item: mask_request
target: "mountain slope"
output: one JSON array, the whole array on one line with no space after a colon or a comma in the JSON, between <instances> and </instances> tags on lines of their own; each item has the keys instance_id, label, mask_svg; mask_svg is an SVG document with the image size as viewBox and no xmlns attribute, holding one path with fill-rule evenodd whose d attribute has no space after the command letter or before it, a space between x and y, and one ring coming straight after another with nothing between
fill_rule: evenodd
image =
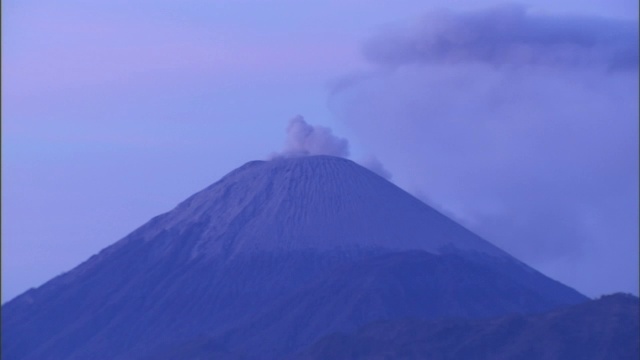
<instances>
[{"instance_id":1,"label":"mountain slope","mask_svg":"<svg viewBox=\"0 0 640 360\"><path fill-rule=\"evenodd\" d=\"M448 246L500 256L507 256L504 252L469 231L379 176L349 160L326 156L313 156L300 158L285 158L268 161L253 161L233 171L218 182L189 198L173 210L144 227L140 237L147 241L153 240L166 229L179 233L198 231L199 238L190 244L192 257L224 255L228 257L245 252L311 249L319 250L379 247L394 249L420 249L435 253Z\"/></svg>"},{"instance_id":2,"label":"mountain slope","mask_svg":"<svg viewBox=\"0 0 640 360\"><path fill-rule=\"evenodd\" d=\"M586 301L583 295L540 274L375 174L348 160L325 156L251 162L233 171L214 184L187 199L171 211L154 218L127 236L72 270L11 300L2 307L3 359L130 359L202 336L209 337L243 332L242 328L263 322L289 300L301 295L306 301L330 293L331 277L337 270L379 256L405 250L419 250L433 257L455 256L463 261L451 271L432 274L442 282L450 281L446 277L473 265L498 274L501 282L493 282L474 303L488 305L476 316L535 311ZM347 303L361 292L352 281L342 290ZM437 293L438 301L451 305L459 303L455 293ZM318 326L300 345L337 328ZM339 326L356 326L377 319L376 314L368 313L360 319ZM368 289L373 296L378 291L393 293L392 284L382 281L380 290ZM331 317L334 311L319 304L313 310ZM455 311L444 307L428 317L439 317ZM285 317L282 323L261 327L266 331L287 326ZM418 286L410 273L405 273L402 282ZM274 344L276 349L293 351L296 347ZM383 265L372 260L371 271ZM259 340L264 334L254 332L251 336Z\"/></svg>"}]
</instances>

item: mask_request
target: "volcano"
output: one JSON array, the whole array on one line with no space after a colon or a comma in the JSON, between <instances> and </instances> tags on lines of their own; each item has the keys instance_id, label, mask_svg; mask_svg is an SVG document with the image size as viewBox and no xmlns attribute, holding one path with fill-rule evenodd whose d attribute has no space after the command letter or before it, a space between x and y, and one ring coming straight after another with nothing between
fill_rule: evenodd
<instances>
[{"instance_id":1,"label":"volcano","mask_svg":"<svg viewBox=\"0 0 640 360\"><path fill-rule=\"evenodd\" d=\"M328 334L353 330L369 322L409 317L424 320L448 318L484 318L514 314L532 314L587 301L586 297L568 287L545 276L445 216L378 175L349 160L327 156L310 156L249 162L179 204L176 208L155 218L70 271L20 295L2 306L2 359L151 359L195 343L204 343L210 358L276 359L293 354Z\"/></svg>"}]
</instances>

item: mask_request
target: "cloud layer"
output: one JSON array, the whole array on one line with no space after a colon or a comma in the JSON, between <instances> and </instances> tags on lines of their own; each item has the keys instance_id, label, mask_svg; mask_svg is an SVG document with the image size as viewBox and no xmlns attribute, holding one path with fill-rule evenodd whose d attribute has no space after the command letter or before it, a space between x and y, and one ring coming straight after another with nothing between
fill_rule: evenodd
<instances>
[{"instance_id":1,"label":"cloud layer","mask_svg":"<svg viewBox=\"0 0 640 360\"><path fill-rule=\"evenodd\" d=\"M611 70L621 70L638 69L638 23L595 18L542 15L530 14L523 5L506 5L482 11L457 13L448 11L435 11L428 14L418 23L381 34L366 43L364 53L368 60L378 64L395 66L413 63L440 64L483 63L499 66L517 66L530 65L560 67L584 67L601 66Z\"/></svg>"},{"instance_id":2,"label":"cloud layer","mask_svg":"<svg viewBox=\"0 0 640 360\"><path fill-rule=\"evenodd\" d=\"M570 17L532 16L517 6L465 13L449 13L441 18L429 15L431 22L399 36L397 30L377 36L365 46L365 56L379 68L369 73L346 77L347 81L339 82L331 97L333 110L358 138L358 142L384 162L399 185L421 196L497 245L555 278L572 285L589 295L622 290L638 293L638 101L637 53L630 55L621 50L632 46L622 29L630 25L625 22L594 20L590 22ZM526 49L528 57L515 57L514 52L518 48ZM558 56L569 48L568 57ZM599 39L611 39L609 46Z\"/></svg>"}]
</instances>

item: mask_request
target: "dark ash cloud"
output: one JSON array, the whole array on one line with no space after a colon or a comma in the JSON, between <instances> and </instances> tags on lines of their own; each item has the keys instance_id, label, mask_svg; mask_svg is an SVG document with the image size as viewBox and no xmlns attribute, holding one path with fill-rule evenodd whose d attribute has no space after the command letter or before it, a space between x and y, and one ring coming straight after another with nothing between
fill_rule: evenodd
<instances>
[{"instance_id":1,"label":"dark ash cloud","mask_svg":"<svg viewBox=\"0 0 640 360\"><path fill-rule=\"evenodd\" d=\"M518 6L465 13L446 13L440 17L431 14L414 30L379 35L367 45L365 55L376 67L372 71L345 77L331 92L330 104L337 118L347 126L364 150L378 155L393 174L395 182L505 250L549 275L589 295L620 291L638 293L638 120L637 34L628 31L629 23L572 17L532 15ZM520 49L528 56L515 56Z\"/></svg>"},{"instance_id":2,"label":"dark ash cloud","mask_svg":"<svg viewBox=\"0 0 640 360\"><path fill-rule=\"evenodd\" d=\"M468 12L434 11L412 26L389 31L374 38L365 44L364 53L368 60L378 64L394 66L413 63L438 64L483 63L499 66L521 66L526 65L560 67L583 67L602 66L610 70L629 70L638 68L638 26L637 22L573 16L554 16L529 13L526 7L518 5L507 5L482 11Z\"/></svg>"},{"instance_id":3,"label":"dark ash cloud","mask_svg":"<svg viewBox=\"0 0 640 360\"><path fill-rule=\"evenodd\" d=\"M272 155L272 157L283 156L287 157L294 156L327 155L339 157L349 157L349 144L346 139L335 136L330 128L319 126L314 126L307 123L302 116L299 115L291 119L286 130L286 139L285 146L282 152Z\"/></svg>"}]
</instances>

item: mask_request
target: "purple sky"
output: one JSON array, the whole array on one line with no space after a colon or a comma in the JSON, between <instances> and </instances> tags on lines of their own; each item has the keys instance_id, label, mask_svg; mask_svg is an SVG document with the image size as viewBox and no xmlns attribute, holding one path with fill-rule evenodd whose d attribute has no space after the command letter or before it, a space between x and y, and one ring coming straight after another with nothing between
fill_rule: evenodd
<instances>
[{"instance_id":1,"label":"purple sky","mask_svg":"<svg viewBox=\"0 0 640 360\"><path fill-rule=\"evenodd\" d=\"M332 148L335 154L347 154L378 172L391 174L393 181L539 270L591 296L618 291L638 293L638 128L637 2L626 0L572 1L531 1L529 8L489 1L330 0L304 2L289 0L190 1L4 1L2 11L2 302L67 270L245 162L272 156L274 152ZM308 125L290 120L298 115L318 126L308 142L298 142L292 134L310 134ZM333 135L349 139L348 147Z\"/></svg>"}]
</instances>

